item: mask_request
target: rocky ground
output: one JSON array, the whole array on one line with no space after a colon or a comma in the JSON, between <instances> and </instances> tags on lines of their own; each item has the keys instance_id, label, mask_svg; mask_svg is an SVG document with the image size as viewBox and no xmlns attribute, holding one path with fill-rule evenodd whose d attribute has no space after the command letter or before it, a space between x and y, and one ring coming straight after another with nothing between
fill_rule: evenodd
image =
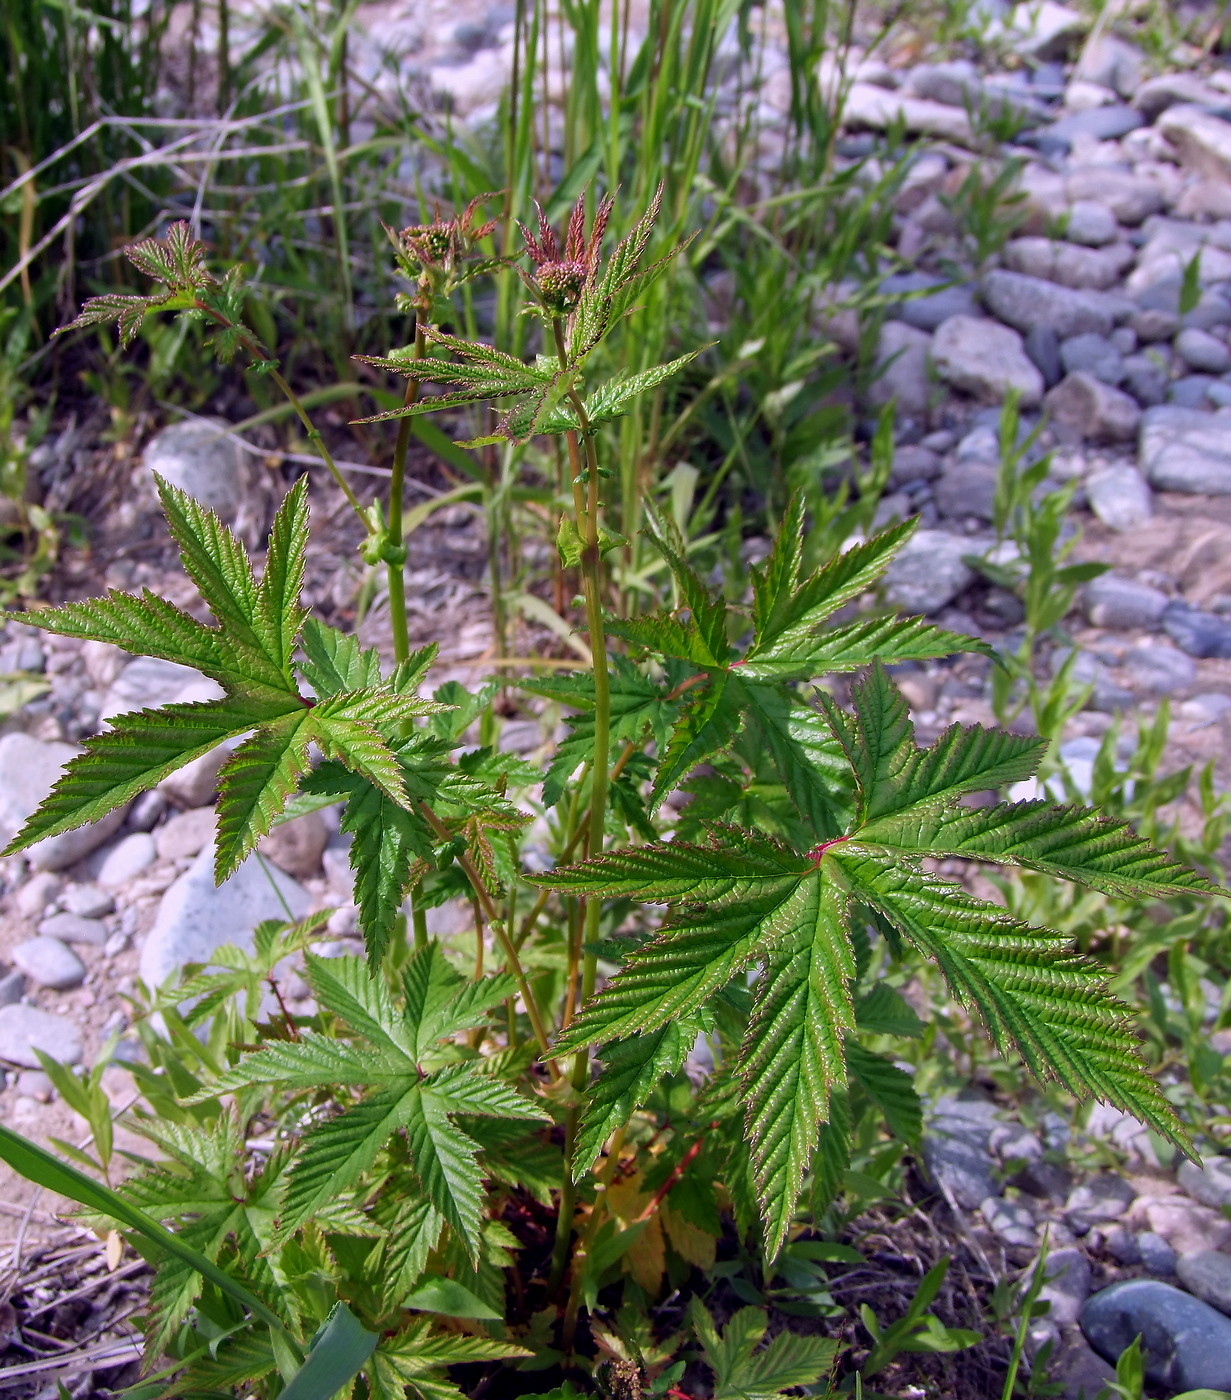
<instances>
[{"instance_id":1,"label":"rocky ground","mask_svg":"<svg viewBox=\"0 0 1231 1400\"><path fill-rule=\"evenodd\" d=\"M1029 417L1044 413L1054 484L1077 479L1078 556L1113 566L1087 589L1069 626L1091 702L1072 722L1062 752L1079 787L1087 783L1095 742L1117 713L1150 714L1165 696L1174 708L1167 768L1212 761L1221 791L1231 785L1231 72L1212 68L1152 77L1143 51L1106 32L1087 39L1081 17L1049 0L1041 6L987 6L1017 63L990 75L965 62L901 66L856 56L843 151L853 159L891 122L932 138L898 197L897 254L911 270L888 275L884 290L902 297L879 334L883 370L866 407L897 399L894 472L879 518L919 515L922 527L889 577L890 600L1005 645L1021 621L1017 600L978 577L966 558L991 551L999 406L1011 388ZM33 1049L85 1066L115 1041L104 1085L117 1108L131 1100L132 996L268 918L332 907L325 943L350 950L354 927L345 844L328 812L282 826L221 890L210 877L211 799L221 755L209 755L112 819L0 864L0 1060L8 1067L0 1100L4 1121L40 1139L82 1140L85 1129L56 1097ZM1231 1388L1231 1156L1172 1174L1159 1170L1146 1137L1118 1114L1096 1111L1080 1130L1055 1120L1031 1129L973 1095L933 1105L925 1166L980 1248L1003 1264L1027 1265L1048 1230L1050 1315L1035 1326L1032 1346L1052 1342L1066 1395L1095 1394L1113 1357L1141 1330L1153 1338L1152 1380L1168 1393L1196 1386ZM40 799L78 740L124 709L209 694L195 672L9 626L0 634L0 676L16 677L0 743L0 837L8 837ZM132 459L109 452L111 491L94 496L95 551L71 587L147 585L188 606L193 601L169 559L148 489L151 466L204 495L255 541L266 518L274 481L215 423L190 422L161 431ZM469 122L487 119L509 65L508 18L498 7L432 28L421 5L361 6L372 78L387 73L386 54L413 55L420 81ZM442 512L414 538L410 593L423 642L446 633L441 676L478 677L491 626L482 586L483 543L472 515ZM952 286L952 267L969 258L953 199L984 140L972 112L1018 113L1023 221L998 255ZM971 659L902 676L922 736L955 719L992 721L986 669ZM341 549L309 581L309 600L352 622L358 580ZM93 456L88 434L72 429L44 450L40 470L62 497ZM1123 1168L1076 1179L1065 1164L1075 1135L1112 1146ZM790 91L771 61L762 86L768 161ZM837 288L824 329L854 354L861 327ZM30 1188L5 1178L0 1236L17 1234ZM328 492L318 491L319 530L345 532ZM540 743L534 724L512 721L506 741L522 749ZM293 1010L306 1005L307 986L292 972L281 989ZM378 638L379 614L361 624Z\"/></svg>"}]
</instances>

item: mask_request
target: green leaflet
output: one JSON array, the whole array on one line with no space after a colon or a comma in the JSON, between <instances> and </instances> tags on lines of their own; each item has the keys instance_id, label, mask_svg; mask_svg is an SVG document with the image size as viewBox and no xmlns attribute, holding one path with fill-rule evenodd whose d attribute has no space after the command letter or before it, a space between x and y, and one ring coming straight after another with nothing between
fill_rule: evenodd
<instances>
[{"instance_id":1,"label":"green leaflet","mask_svg":"<svg viewBox=\"0 0 1231 1400\"><path fill-rule=\"evenodd\" d=\"M855 1023L849 985L856 972L841 889L819 874L802 881L776 914L769 935L766 965L741 1054L741 1076L754 1179L761 1199L768 1257L775 1256L786 1236L823 1123L827 1120L831 1090L844 1087L846 1074L843 1036Z\"/></svg>"},{"instance_id":2,"label":"green leaflet","mask_svg":"<svg viewBox=\"0 0 1231 1400\"><path fill-rule=\"evenodd\" d=\"M695 1019L672 1020L657 1030L609 1045L604 1052L605 1066L588 1090L572 1167L574 1180L580 1181L590 1170L610 1135L628 1122L634 1112L642 1106L663 1078L679 1071L700 1030L700 1021Z\"/></svg>"}]
</instances>

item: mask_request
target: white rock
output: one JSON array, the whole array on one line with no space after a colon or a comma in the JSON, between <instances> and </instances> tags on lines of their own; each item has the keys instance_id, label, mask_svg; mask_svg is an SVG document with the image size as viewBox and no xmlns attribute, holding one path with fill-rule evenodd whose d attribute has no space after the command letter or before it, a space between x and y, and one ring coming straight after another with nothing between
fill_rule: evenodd
<instances>
[{"instance_id":1,"label":"white rock","mask_svg":"<svg viewBox=\"0 0 1231 1400\"><path fill-rule=\"evenodd\" d=\"M216 794L220 770L239 741L228 741L193 760L171 774L159 784L157 790L184 809L198 809L207 805Z\"/></svg>"},{"instance_id":2,"label":"white rock","mask_svg":"<svg viewBox=\"0 0 1231 1400\"><path fill-rule=\"evenodd\" d=\"M1083 15L1053 0L1039 0L1039 3L1024 3L1014 7L1006 37L1018 53L1045 60L1063 57L1086 30L1088 22Z\"/></svg>"},{"instance_id":3,"label":"white rock","mask_svg":"<svg viewBox=\"0 0 1231 1400\"><path fill-rule=\"evenodd\" d=\"M245 861L221 886L215 886L213 874L214 847L206 846L185 873L164 893L154 925L143 943L138 974L151 989L160 986L187 962L208 963L215 950L230 942L250 949L252 932L265 919L285 920L288 908L293 919L305 916L311 904L309 895L298 883L255 856Z\"/></svg>"},{"instance_id":4,"label":"white rock","mask_svg":"<svg viewBox=\"0 0 1231 1400\"><path fill-rule=\"evenodd\" d=\"M1113 464L1092 472L1086 480L1086 494L1091 510L1102 522L1118 532L1131 531L1146 523L1153 515L1152 494L1142 474L1130 464Z\"/></svg>"},{"instance_id":5,"label":"white rock","mask_svg":"<svg viewBox=\"0 0 1231 1400\"><path fill-rule=\"evenodd\" d=\"M58 899L63 889L63 878L52 871L38 871L18 889L15 899L16 906L19 913L28 918L34 918Z\"/></svg>"},{"instance_id":6,"label":"white rock","mask_svg":"<svg viewBox=\"0 0 1231 1400\"><path fill-rule=\"evenodd\" d=\"M1231 179L1231 123L1193 104L1177 104L1167 108L1157 122L1158 128L1176 148L1185 163L1205 176L1226 181Z\"/></svg>"},{"instance_id":7,"label":"white rock","mask_svg":"<svg viewBox=\"0 0 1231 1400\"><path fill-rule=\"evenodd\" d=\"M145 474L157 473L204 505L217 511L228 520L237 513L244 499L247 483L246 464L241 450L227 432L230 425L220 418L179 422L163 429L150 440L142 454L141 469Z\"/></svg>"},{"instance_id":8,"label":"white rock","mask_svg":"<svg viewBox=\"0 0 1231 1400\"><path fill-rule=\"evenodd\" d=\"M90 883L73 883L65 889L61 902L67 913L88 919L97 919L113 911L115 907L114 897Z\"/></svg>"},{"instance_id":9,"label":"white rock","mask_svg":"<svg viewBox=\"0 0 1231 1400\"><path fill-rule=\"evenodd\" d=\"M1231 495L1231 412L1210 413L1169 405L1160 405L1143 413L1139 443L1139 462L1144 476L1155 489L1193 494Z\"/></svg>"},{"instance_id":10,"label":"white rock","mask_svg":"<svg viewBox=\"0 0 1231 1400\"><path fill-rule=\"evenodd\" d=\"M976 140L969 119L964 109L921 98L910 98L867 83L855 82L849 90L843 111L844 121L848 126L883 131L894 125L902 125L908 133L936 136L966 147L974 147Z\"/></svg>"},{"instance_id":11,"label":"white rock","mask_svg":"<svg viewBox=\"0 0 1231 1400\"><path fill-rule=\"evenodd\" d=\"M881 330L878 343L877 362L880 373L869 388L869 401L877 407L894 401L901 415L922 415L927 409L929 394L928 362L932 336L901 321L886 321Z\"/></svg>"},{"instance_id":12,"label":"white rock","mask_svg":"<svg viewBox=\"0 0 1231 1400\"><path fill-rule=\"evenodd\" d=\"M102 946L106 940L106 929L101 920L63 911L42 920L38 926L39 936L56 939L65 943L80 943L93 946Z\"/></svg>"},{"instance_id":13,"label":"white rock","mask_svg":"<svg viewBox=\"0 0 1231 1400\"><path fill-rule=\"evenodd\" d=\"M107 691L100 714L101 721L109 721L121 714L168 704L221 698L224 693L220 687L193 668L155 657L138 657L125 666Z\"/></svg>"},{"instance_id":14,"label":"white rock","mask_svg":"<svg viewBox=\"0 0 1231 1400\"><path fill-rule=\"evenodd\" d=\"M154 862L156 855L154 838L147 832L136 832L125 837L107 853L97 873L97 882L104 889L118 889Z\"/></svg>"},{"instance_id":15,"label":"white rock","mask_svg":"<svg viewBox=\"0 0 1231 1400\"><path fill-rule=\"evenodd\" d=\"M1131 441L1136 434L1141 418L1141 410L1135 399L1081 370L1069 374L1045 396L1044 405L1053 422L1063 426L1085 439L1095 441Z\"/></svg>"},{"instance_id":16,"label":"white rock","mask_svg":"<svg viewBox=\"0 0 1231 1400\"><path fill-rule=\"evenodd\" d=\"M12 733L0 737L0 838L7 842L52 789L64 767L79 751L73 746L57 742L44 742L22 733ZM47 838L37 843L26 852L29 863L37 869L60 870L74 863L104 841L124 820L124 811L122 807L93 824Z\"/></svg>"},{"instance_id":17,"label":"white rock","mask_svg":"<svg viewBox=\"0 0 1231 1400\"><path fill-rule=\"evenodd\" d=\"M998 403L1011 388L1018 391L1023 407L1036 407L1042 399L1044 384L1040 372L1026 354L1021 337L1017 331L993 321L965 316L955 316L944 322L934 336L931 349L933 365L944 380L986 402Z\"/></svg>"},{"instance_id":18,"label":"white rock","mask_svg":"<svg viewBox=\"0 0 1231 1400\"><path fill-rule=\"evenodd\" d=\"M208 806L190 809L173 815L154 835L157 857L162 860L174 861L197 855L203 848L213 840L216 827L216 815L213 808Z\"/></svg>"},{"instance_id":19,"label":"white rock","mask_svg":"<svg viewBox=\"0 0 1231 1400\"><path fill-rule=\"evenodd\" d=\"M23 1068L39 1069L39 1061L33 1051L37 1048L65 1065L76 1065L82 1060L82 1047L79 1032L70 1019L23 1004L0 1007L0 1059Z\"/></svg>"},{"instance_id":20,"label":"white rock","mask_svg":"<svg viewBox=\"0 0 1231 1400\"><path fill-rule=\"evenodd\" d=\"M36 985L56 990L67 990L80 986L85 978L85 966L65 942L49 937L37 937L18 943L12 950L13 963Z\"/></svg>"}]
</instances>

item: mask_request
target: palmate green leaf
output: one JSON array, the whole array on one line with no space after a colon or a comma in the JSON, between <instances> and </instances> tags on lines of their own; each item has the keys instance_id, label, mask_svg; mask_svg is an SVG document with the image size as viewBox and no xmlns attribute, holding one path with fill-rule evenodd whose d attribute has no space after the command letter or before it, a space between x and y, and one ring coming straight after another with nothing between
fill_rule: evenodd
<instances>
[{"instance_id":1,"label":"palmate green leaf","mask_svg":"<svg viewBox=\"0 0 1231 1400\"><path fill-rule=\"evenodd\" d=\"M389 1313L401 1307L403 1300L421 1278L431 1253L436 1247L444 1226L444 1219L426 1199L414 1201L401 1201L389 1222L389 1228L382 1247L381 1267L377 1277L381 1291L382 1307Z\"/></svg>"},{"instance_id":2,"label":"palmate green leaf","mask_svg":"<svg viewBox=\"0 0 1231 1400\"><path fill-rule=\"evenodd\" d=\"M242 544L212 511L160 478L158 486L169 526L180 547L184 565L218 623L211 628L148 593L135 598L119 594L36 614L42 629L100 640L197 668L224 687L225 700L166 707L118 716L108 731L92 738L10 845L11 851L100 818L216 746L248 736L222 766L215 871L219 883L228 877L285 810L307 770L312 745L340 761L397 807L409 804L402 773L384 735L406 729L413 718L438 708L413 694L421 658L413 658L382 685L377 663L317 624L310 629L308 664L325 691L318 703L299 695L293 658L305 617L299 602L307 537L307 483L303 477L283 500L272 526L265 569L258 583ZM341 667L368 683L340 691Z\"/></svg>"},{"instance_id":3,"label":"palmate green leaf","mask_svg":"<svg viewBox=\"0 0 1231 1400\"><path fill-rule=\"evenodd\" d=\"M1043 748L1039 741L980 728L947 730L929 749L918 749L905 704L882 666L854 689L852 715L825 700L825 715L854 780L855 794L842 808L845 830L814 826L818 844L803 854L754 831L716 827L710 847L666 841L610 852L537 880L565 893L628 896L672 906L656 935L628 955L624 966L558 1037L561 1052L638 1037L614 1053L631 1079L655 1058L654 1035L678 1017L693 1015L757 963L762 968L739 1061L750 1159L771 1258L790 1226L811 1160L818 1160L817 1200L827 1201L849 1152L849 1129L823 1126L835 1112L850 1123L843 1087L850 1072L903 1138L918 1133L918 1101L905 1073L859 1046L853 1029L896 1034L918 1033L919 1021L887 986L851 1003L857 963L846 929L848 919L876 917L937 964L955 995L981 1017L1001 1052L1016 1049L1033 1073L1131 1112L1187 1151L1187 1136L1138 1057L1127 1010L1107 993L1105 975L1073 951L1064 934L1028 925L921 869L922 858L946 855L1021 863L1132 897L1209 891L1208 883L1149 846L1122 823L1105 822L1093 813L1033 803L974 809L959 805L963 795L1018 780L1034 771ZM595 1092L595 1123L621 1087L613 1080ZM790 562L774 567L789 582Z\"/></svg>"},{"instance_id":4,"label":"palmate green leaf","mask_svg":"<svg viewBox=\"0 0 1231 1400\"><path fill-rule=\"evenodd\" d=\"M688 609L690 629L698 636L702 644L703 664L707 666L723 666L731 659L732 651L727 633L728 609L722 597L707 587L687 561L687 546L673 518L646 502L647 525L645 532L669 566L682 606Z\"/></svg>"},{"instance_id":5,"label":"palmate green leaf","mask_svg":"<svg viewBox=\"0 0 1231 1400\"><path fill-rule=\"evenodd\" d=\"M257 1085L277 1085L289 1089L326 1088L347 1085L358 1087L379 1084L399 1084L415 1071L414 1062L389 1042L377 1043L377 1051L330 1038L306 1029L296 1041L272 1041L246 1055L233 1067L185 1101L191 1103L203 1102L227 1093L237 1093Z\"/></svg>"},{"instance_id":6,"label":"palmate green leaf","mask_svg":"<svg viewBox=\"0 0 1231 1400\"><path fill-rule=\"evenodd\" d=\"M368 965L359 959L350 957L326 958L309 953L305 957L306 976L315 998L323 1011L336 1017L379 1051L390 1053L395 1061L415 1061L415 1029L395 1011L389 990L383 977L373 976Z\"/></svg>"},{"instance_id":7,"label":"palmate green leaf","mask_svg":"<svg viewBox=\"0 0 1231 1400\"><path fill-rule=\"evenodd\" d=\"M853 806L850 769L842 750L823 716L781 686L744 684L740 684L747 720L771 756L790 797L807 827L820 837L837 835L849 818Z\"/></svg>"},{"instance_id":8,"label":"palmate green leaf","mask_svg":"<svg viewBox=\"0 0 1231 1400\"><path fill-rule=\"evenodd\" d=\"M312 688L318 699L332 697L347 691L367 690L382 683L380 654L373 648L363 648L356 637L329 626L313 616L304 621L301 642L306 659L298 663L299 672Z\"/></svg>"},{"instance_id":9,"label":"palmate green leaf","mask_svg":"<svg viewBox=\"0 0 1231 1400\"><path fill-rule=\"evenodd\" d=\"M609 658L610 743L640 743L649 731L661 749L665 749L679 706L677 701L667 699L670 688L645 675L625 656L616 655ZM593 674L589 672L573 676L541 678L520 682L522 689L580 709L581 713L569 719L570 734L559 743L543 782L543 802L549 807L557 804L570 777L593 753L595 696Z\"/></svg>"},{"instance_id":10,"label":"palmate green leaf","mask_svg":"<svg viewBox=\"0 0 1231 1400\"><path fill-rule=\"evenodd\" d=\"M408 1393L418 1400L459 1400L463 1392L444 1378L444 1368L450 1365L497 1360L510 1360L531 1355L526 1349L515 1344L483 1336L434 1331L431 1318L414 1318L407 1327L395 1336L383 1340L373 1356L369 1374L373 1395L379 1400L404 1400Z\"/></svg>"},{"instance_id":11,"label":"palmate green leaf","mask_svg":"<svg viewBox=\"0 0 1231 1400\"><path fill-rule=\"evenodd\" d=\"M663 1078L678 1073L701 1028L699 1019L672 1020L657 1030L609 1045L604 1052L605 1067L589 1088L581 1120L572 1167L574 1180L579 1181L589 1172L609 1137L628 1122L634 1112L643 1105Z\"/></svg>"}]
</instances>

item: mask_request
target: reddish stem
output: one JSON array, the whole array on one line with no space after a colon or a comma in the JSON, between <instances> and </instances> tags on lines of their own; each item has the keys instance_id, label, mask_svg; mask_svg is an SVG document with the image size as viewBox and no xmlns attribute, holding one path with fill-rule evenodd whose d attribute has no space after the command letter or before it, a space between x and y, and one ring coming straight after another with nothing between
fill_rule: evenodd
<instances>
[{"instance_id":1,"label":"reddish stem","mask_svg":"<svg viewBox=\"0 0 1231 1400\"><path fill-rule=\"evenodd\" d=\"M819 866L826 851L835 846L851 840L849 835L844 835L821 843L809 850L806 857L815 867Z\"/></svg>"},{"instance_id":2,"label":"reddish stem","mask_svg":"<svg viewBox=\"0 0 1231 1400\"><path fill-rule=\"evenodd\" d=\"M704 1138L698 1138L688 1149L639 1216L636 1223L649 1220L659 1208L668 1194L694 1160L699 1156L704 1144ZM710 1124L710 1132L717 1129L719 1124L715 1122Z\"/></svg>"}]
</instances>

